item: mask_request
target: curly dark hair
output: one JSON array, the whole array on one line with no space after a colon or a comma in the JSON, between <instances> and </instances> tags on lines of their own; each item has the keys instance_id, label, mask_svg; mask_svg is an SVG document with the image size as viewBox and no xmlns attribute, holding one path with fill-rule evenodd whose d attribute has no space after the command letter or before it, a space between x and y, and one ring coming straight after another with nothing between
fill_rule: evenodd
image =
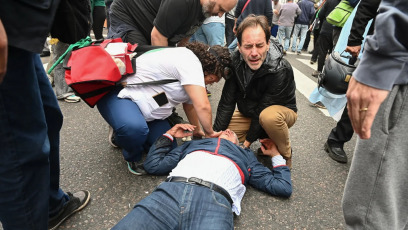
<instances>
[{"instance_id":1,"label":"curly dark hair","mask_svg":"<svg viewBox=\"0 0 408 230\"><path fill-rule=\"evenodd\" d=\"M223 47L219 45L211 46L211 49L215 51L218 58L209 51L210 46L206 44L199 42L192 42L186 44L186 48L190 49L198 58L200 61L204 72L208 74L214 74L220 78L223 77L224 68L231 65L231 57L229 51L227 47ZM218 59L221 61L219 63Z\"/></svg>"}]
</instances>

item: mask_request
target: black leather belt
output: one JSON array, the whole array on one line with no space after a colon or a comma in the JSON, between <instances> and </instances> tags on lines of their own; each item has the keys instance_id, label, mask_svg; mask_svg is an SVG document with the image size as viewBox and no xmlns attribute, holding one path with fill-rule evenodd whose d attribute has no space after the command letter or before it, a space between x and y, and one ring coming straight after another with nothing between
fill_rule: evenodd
<instances>
[{"instance_id":1,"label":"black leather belt","mask_svg":"<svg viewBox=\"0 0 408 230\"><path fill-rule=\"evenodd\" d=\"M228 200L231 205L233 204L233 203L232 199L227 191L223 188L218 185L211 182L205 181L201 179L193 177L187 178L183 177L173 176L174 177L169 177L164 181L167 182L183 182L187 183L194 184L206 187L221 194L222 195Z\"/></svg>"}]
</instances>

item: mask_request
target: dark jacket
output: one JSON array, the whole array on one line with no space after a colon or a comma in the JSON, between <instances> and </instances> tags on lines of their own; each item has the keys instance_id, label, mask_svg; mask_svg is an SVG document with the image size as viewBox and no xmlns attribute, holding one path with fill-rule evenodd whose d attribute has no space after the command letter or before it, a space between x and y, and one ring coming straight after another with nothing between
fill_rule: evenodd
<instances>
[{"instance_id":1,"label":"dark jacket","mask_svg":"<svg viewBox=\"0 0 408 230\"><path fill-rule=\"evenodd\" d=\"M251 125L246 137L250 143L261 137L267 137L259 122L259 115L264 109L272 105L281 105L289 108L297 112L295 91L296 89L294 78L293 70L289 62L283 58L282 47L276 39L271 39L270 46L266 59L259 69L255 73L246 88L243 82L245 72L245 68L249 68L237 50L232 54L232 61L235 72L235 76L226 81L223 90L221 98L218 106L216 118L214 124L214 130L224 130L228 127L236 105L241 113L245 116L251 118Z\"/></svg>"},{"instance_id":2,"label":"dark jacket","mask_svg":"<svg viewBox=\"0 0 408 230\"><path fill-rule=\"evenodd\" d=\"M273 11L272 10L272 0L268 1L269 0L239 0L236 7L235 12L235 18L237 18L236 27L238 28L239 25L249 14L262 15L266 16L268 21L268 25L271 26L272 24ZM243 9L247 2L248 2L248 4L242 12L242 8Z\"/></svg>"},{"instance_id":3,"label":"dark jacket","mask_svg":"<svg viewBox=\"0 0 408 230\"><path fill-rule=\"evenodd\" d=\"M233 161L237 167L244 185L248 184L260 190L268 193L272 195L287 197L291 196L292 190L291 174L289 168L285 165L275 167L272 171L260 163L250 149L244 149L227 140L219 138L211 138L187 142L176 148L172 149L172 141L167 137L161 135L151 147L144 164L144 168L148 173L158 175L165 175L175 168L180 161L188 154L194 151L200 150L205 151L211 154L223 156Z\"/></svg>"},{"instance_id":4,"label":"dark jacket","mask_svg":"<svg viewBox=\"0 0 408 230\"><path fill-rule=\"evenodd\" d=\"M41 53L47 36L50 30L59 0L43 0L39 1L27 0L0 0L0 19L1 19L6 31L8 40L8 45L14 47L37 53Z\"/></svg>"},{"instance_id":5,"label":"dark jacket","mask_svg":"<svg viewBox=\"0 0 408 230\"><path fill-rule=\"evenodd\" d=\"M315 13L314 3L312 1L308 0L302 0L299 4L299 8L300 8L302 13L296 18L295 24L308 25L309 25L311 18L313 18L313 17Z\"/></svg>"},{"instance_id":6,"label":"dark jacket","mask_svg":"<svg viewBox=\"0 0 408 230\"><path fill-rule=\"evenodd\" d=\"M350 33L348 40L348 46L357 46L361 45L364 38L363 37L365 30L366 26L371 19L375 19L381 0L362 0L359 5L355 15ZM374 20L369 30L368 35L369 35L373 34L374 22Z\"/></svg>"},{"instance_id":7,"label":"dark jacket","mask_svg":"<svg viewBox=\"0 0 408 230\"><path fill-rule=\"evenodd\" d=\"M323 34L332 35L333 31L333 25L327 22L326 18L330 13L340 2L340 0L327 0L324 4L322 8L320 10L318 14L319 19L322 23L320 34Z\"/></svg>"}]
</instances>

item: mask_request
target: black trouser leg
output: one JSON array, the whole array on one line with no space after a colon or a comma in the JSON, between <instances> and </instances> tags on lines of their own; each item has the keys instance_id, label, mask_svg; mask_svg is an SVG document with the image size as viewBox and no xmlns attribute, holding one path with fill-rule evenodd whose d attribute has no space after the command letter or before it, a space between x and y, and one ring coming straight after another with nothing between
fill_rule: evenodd
<instances>
[{"instance_id":1,"label":"black trouser leg","mask_svg":"<svg viewBox=\"0 0 408 230\"><path fill-rule=\"evenodd\" d=\"M95 37L95 39L103 39L103 33L102 35L104 22L106 18L106 16L105 7L101 6L95 6L93 10L93 23L92 27Z\"/></svg>"},{"instance_id":2,"label":"black trouser leg","mask_svg":"<svg viewBox=\"0 0 408 230\"><path fill-rule=\"evenodd\" d=\"M352 137L354 132L352 126L350 119L348 115L347 104L342 114L341 118L337 123L336 127L334 127L329 135L328 140L330 143L336 145L340 147L343 147L344 143L349 141Z\"/></svg>"},{"instance_id":3,"label":"black trouser leg","mask_svg":"<svg viewBox=\"0 0 408 230\"><path fill-rule=\"evenodd\" d=\"M225 17L225 29L226 45L229 46L235 38L235 34L233 32L233 28L236 20Z\"/></svg>"},{"instance_id":4,"label":"black trouser leg","mask_svg":"<svg viewBox=\"0 0 408 230\"><path fill-rule=\"evenodd\" d=\"M319 37L318 48L318 69L316 69L320 72L322 71L326 57L327 53L332 50L333 41L332 40L332 35L322 34L321 33Z\"/></svg>"}]
</instances>

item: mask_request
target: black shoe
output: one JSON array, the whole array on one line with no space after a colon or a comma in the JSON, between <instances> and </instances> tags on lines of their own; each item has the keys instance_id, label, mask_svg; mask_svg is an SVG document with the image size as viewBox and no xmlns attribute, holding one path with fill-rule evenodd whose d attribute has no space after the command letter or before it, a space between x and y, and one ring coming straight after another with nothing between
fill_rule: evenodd
<instances>
[{"instance_id":1,"label":"black shoe","mask_svg":"<svg viewBox=\"0 0 408 230\"><path fill-rule=\"evenodd\" d=\"M50 56L50 51L48 50L43 50L40 55L40 57L45 57Z\"/></svg>"},{"instance_id":2,"label":"black shoe","mask_svg":"<svg viewBox=\"0 0 408 230\"><path fill-rule=\"evenodd\" d=\"M324 146L324 148L325 150L332 159L340 163L347 163L347 156L345 152L342 147L338 146L330 145L328 141L327 141Z\"/></svg>"},{"instance_id":3,"label":"black shoe","mask_svg":"<svg viewBox=\"0 0 408 230\"><path fill-rule=\"evenodd\" d=\"M90 192L85 190L81 190L73 194L68 192L69 200L63 207L58 214L54 217L49 218L48 225L48 229L50 230L54 230L58 228L61 224L73 214L81 210L89 203L90 199Z\"/></svg>"},{"instance_id":4,"label":"black shoe","mask_svg":"<svg viewBox=\"0 0 408 230\"><path fill-rule=\"evenodd\" d=\"M111 126L109 126L108 142L109 142L112 147L116 148L120 147L116 144L115 137L115 132Z\"/></svg>"},{"instance_id":5,"label":"black shoe","mask_svg":"<svg viewBox=\"0 0 408 230\"><path fill-rule=\"evenodd\" d=\"M184 119L180 116L178 114L174 109L172 113L167 119L167 120L172 128L174 126L177 124L184 124L189 122L184 121Z\"/></svg>"},{"instance_id":6,"label":"black shoe","mask_svg":"<svg viewBox=\"0 0 408 230\"><path fill-rule=\"evenodd\" d=\"M312 76L317 78L321 72L316 70L316 72L315 70L312 74Z\"/></svg>"},{"instance_id":7,"label":"black shoe","mask_svg":"<svg viewBox=\"0 0 408 230\"><path fill-rule=\"evenodd\" d=\"M140 175L144 175L148 173L144 170L144 169L142 161L141 163L133 162L127 162L128 169L132 174L140 176Z\"/></svg>"}]
</instances>

